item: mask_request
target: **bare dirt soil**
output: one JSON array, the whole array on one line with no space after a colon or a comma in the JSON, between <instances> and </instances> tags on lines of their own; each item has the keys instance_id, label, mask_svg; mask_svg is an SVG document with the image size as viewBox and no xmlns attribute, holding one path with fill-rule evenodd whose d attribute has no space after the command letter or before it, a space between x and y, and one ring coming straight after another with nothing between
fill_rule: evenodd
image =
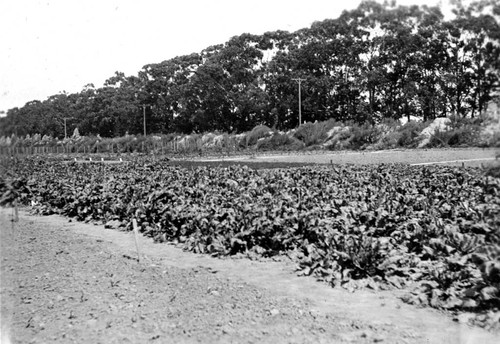
<instances>
[{"instance_id":1,"label":"bare dirt soil","mask_svg":"<svg viewBox=\"0 0 500 344\"><path fill-rule=\"evenodd\" d=\"M378 291L362 290L351 293L343 289L334 289L307 277L296 277L291 261L253 261L246 259L219 259L184 252L171 245L153 243L151 239L140 237L141 262L137 261L133 234L104 228L103 226L73 222L59 216L37 217L21 210L19 222L12 222L11 209L0 209L1 269L1 340L5 343L279 343L498 343L499 335L453 321L450 316L431 309L421 309L401 303L396 291Z\"/></svg>"},{"instance_id":2,"label":"bare dirt soil","mask_svg":"<svg viewBox=\"0 0 500 344\"><path fill-rule=\"evenodd\" d=\"M269 154L259 153L253 156L230 157L218 158L206 158L200 160L207 161L215 161L226 160L254 162L296 163L325 164L329 163L340 164L369 164L392 163L415 164L442 164L475 167L492 163L500 152L500 148L466 148L438 149L435 148L431 149L399 149L376 151L340 151L328 152L323 151L276 153Z\"/></svg>"}]
</instances>

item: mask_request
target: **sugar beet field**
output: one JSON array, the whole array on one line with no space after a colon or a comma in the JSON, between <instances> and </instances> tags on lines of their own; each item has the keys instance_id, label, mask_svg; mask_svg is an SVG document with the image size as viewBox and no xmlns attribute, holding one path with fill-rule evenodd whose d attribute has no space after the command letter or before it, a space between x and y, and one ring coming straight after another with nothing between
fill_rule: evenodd
<instances>
[{"instance_id":1,"label":"sugar beet field","mask_svg":"<svg viewBox=\"0 0 500 344\"><path fill-rule=\"evenodd\" d=\"M287 163L254 167L235 162L192 163L143 158L124 164L90 164L33 158L11 161L0 181L3 206L22 205L41 215L59 214L80 221L105 224L106 227L131 231L135 219L142 234L160 243L173 243L188 251L219 257L246 257L250 259L289 256L296 264L298 274L312 277L335 288L390 290L402 290L403 300L412 305L435 308L453 315L464 315L467 323L494 331L500 330L500 179L486 175L482 168L436 164L412 166L406 164L355 165L351 164L297 165Z\"/></svg>"}]
</instances>

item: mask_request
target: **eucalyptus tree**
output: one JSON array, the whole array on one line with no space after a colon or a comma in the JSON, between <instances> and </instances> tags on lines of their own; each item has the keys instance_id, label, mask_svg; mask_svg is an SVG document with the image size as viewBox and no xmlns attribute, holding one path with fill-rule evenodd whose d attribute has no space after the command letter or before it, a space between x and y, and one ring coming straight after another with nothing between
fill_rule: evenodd
<instances>
[{"instance_id":1,"label":"eucalyptus tree","mask_svg":"<svg viewBox=\"0 0 500 344\"><path fill-rule=\"evenodd\" d=\"M189 112L191 107L189 91L191 79L201 63L201 56L197 52L189 55L180 56L158 63L145 65L140 74L144 83L143 87L138 90L138 96L140 99L140 105L144 105L150 111L152 121L151 126L154 131L163 132L171 132L179 128L179 124L183 118L190 116ZM180 131L189 131L193 128L189 126Z\"/></svg>"},{"instance_id":2,"label":"eucalyptus tree","mask_svg":"<svg viewBox=\"0 0 500 344\"><path fill-rule=\"evenodd\" d=\"M147 133L224 131L229 132L247 131L259 123L286 130L298 125L299 87L296 80L300 79L301 108L304 121L326 120L330 118L374 123L386 118L416 115L428 119L452 114L475 116L484 111L487 103L500 91L500 2L493 0L482 0L465 3L460 0L453 0L454 18L446 21L439 7L419 6L397 6L393 3L365 0L355 9L343 12L340 17L317 22L296 32L274 31L260 35L240 34L223 43L208 47L200 52L146 65L133 77L117 72L99 88L88 85L75 94L62 93L54 95L43 101L32 101L19 108L10 109L0 121L0 134L7 135L15 133L21 136L38 133L59 137L64 137L64 118L71 118L70 129L77 126L82 135L120 136L126 133L143 133L143 115L147 116Z\"/></svg>"},{"instance_id":3,"label":"eucalyptus tree","mask_svg":"<svg viewBox=\"0 0 500 344\"><path fill-rule=\"evenodd\" d=\"M460 35L455 36L463 61L461 65L467 69L464 74L467 84L470 88L463 100L466 105L456 104L456 111L460 114L469 114L473 117L485 109L487 102L491 100L493 95L500 87L500 5L497 1L485 0L471 2L468 6L464 6L461 1L454 1L456 18L450 24L460 31ZM459 111L466 106L468 111ZM457 104L460 99L457 95Z\"/></svg>"},{"instance_id":4,"label":"eucalyptus tree","mask_svg":"<svg viewBox=\"0 0 500 344\"><path fill-rule=\"evenodd\" d=\"M261 78L263 53L258 47L261 37L248 34L233 37L225 44L209 47L201 52L202 62L192 75L187 89L191 95L195 95L199 108L191 114L193 130L201 132L212 130L219 130L228 132L249 130L254 126L264 120L263 115L267 106L267 97L262 86Z\"/></svg>"}]
</instances>

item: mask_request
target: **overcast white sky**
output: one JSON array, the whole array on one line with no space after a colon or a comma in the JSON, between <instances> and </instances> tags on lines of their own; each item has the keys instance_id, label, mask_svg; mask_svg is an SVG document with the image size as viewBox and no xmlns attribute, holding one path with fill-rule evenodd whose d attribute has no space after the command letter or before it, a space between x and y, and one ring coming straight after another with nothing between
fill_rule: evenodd
<instances>
[{"instance_id":1,"label":"overcast white sky","mask_svg":"<svg viewBox=\"0 0 500 344\"><path fill-rule=\"evenodd\" d=\"M12 0L0 0L0 111L23 106L26 102L37 99L44 100L49 96L65 91L71 93L80 91L84 85L91 83L98 87L117 70L134 76L146 64L159 62L178 56L200 51L208 46L226 42L230 37L244 33L261 34L267 31L282 30L293 31L309 26L315 21L338 17L343 10L357 7L361 0L342 1L334 0L256 0L246 1L224 0ZM397 4L436 4L439 0L398 0Z\"/></svg>"}]
</instances>

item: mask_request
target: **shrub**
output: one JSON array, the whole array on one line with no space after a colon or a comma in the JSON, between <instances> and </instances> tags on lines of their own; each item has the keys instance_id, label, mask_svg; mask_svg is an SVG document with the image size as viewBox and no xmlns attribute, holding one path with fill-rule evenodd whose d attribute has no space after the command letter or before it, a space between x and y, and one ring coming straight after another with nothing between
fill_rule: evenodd
<instances>
[{"instance_id":1,"label":"shrub","mask_svg":"<svg viewBox=\"0 0 500 344\"><path fill-rule=\"evenodd\" d=\"M418 145L420 138L420 134L427 125L423 122L409 121L404 125L398 128L396 132L398 137L397 136L396 146L399 147L414 148Z\"/></svg>"},{"instance_id":2,"label":"shrub","mask_svg":"<svg viewBox=\"0 0 500 344\"><path fill-rule=\"evenodd\" d=\"M486 147L500 147L500 117L493 112L488 112L481 116L482 122L479 142L479 146Z\"/></svg>"},{"instance_id":3,"label":"shrub","mask_svg":"<svg viewBox=\"0 0 500 344\"><path fill-rule=\"evenodd\" d=\"M350 127L346 126L338 130L328 142L326 146L328 149L333 150L338 150L347 149L349 145L348 139L349 139L351 135L350 131Z\"/></svg>"},{"instance_id":4,"label":"shrub","mask_svg":"<svg viewBox=\"0 0 500 344\"><path fill-rule=\"evenodd\" d=\"M500 148L500 132L497 132L492 135L490 140L489 142L489 146L493 147L497 147Z\"/></svg>"},{"instance_id":5,"label":"shrub","mask_svg":"<svg viewBox=\"0 0 500 344\"><path fill-rule=\"evenodd\" d=\"M311 123L306 123L300 126L294 134L294 137L303 142L306 146L310 146L319 144L323 142L328 139L328 134L331 129L336 125L336 121L331 119L331 120L319 122Z\"/></svg>"},{"instance_id":6,"label":"shrub","mask_svg":"<svg viewBox=\"0 0 500 344\"><path fill-rule=\"evenodd\" d=\"M383 136L379 143L377 144L375 148L378 149L389 149L399 147L398 141L399 142L400 141L402 137L402 133L396 130L397 131L392 131Z\"/></svg>"},{"instance_id":7,"label":"shrub","mask_svg":"<svg viewBox=\"0 0 500 344\"><path fill-rule=\"evenodd\" d=\"M399 122L392 120L387 120L377 125L373 125L369 123L360 124L352 123L345 127L347 129L339 131L330 141L328 149L352 149L356 150L371 149L381 149L401 147L415 148L418 145L422 129L426 127L426 123L411 121L400 127Z\"/></svg>"},{"instance_id":8,"label":"shrub","mask_svg":"<svg viewBox=\"0 0 500 344\"><path fill-rule=\"evenodd\" d=\"M450 146L448 144L450 133L449 131L436 130L431 136L429 142L424 146L429 147L446 147Z\"/></svg>"},{"instance_id":9,"label":"shrub","mask_svg":"<svg viewBox=\"0 0 500 344\"><path fill-rule=\"evenodd\" d=\"M378 133L378 137L376 142L365 148L378 150L382 149L395 148L399 139L401 135L397 130L402 126L398 120L387 118L389 119L385 119L380 123L375 125L377 129Z\"/></svg>"},{"instance_id":10,"label":"shrub","mask_svg":"<svg viewBox=\"0 0 500 344\"><path fill-rule=\"evenodd\" d=\"M284 150L288 151L299 150L304 147L304 143L295 138L287 135L288 134L283 134L275 133L272 137L265 138L257 143L257 150Z\"/></svg>"},{"instance_id":11,"label":"shrub","mask_svg":"<svg viewBox=\"0 0 500 344\"><path fill-rule=\"evenodd\" d=\"M450 122L447 130L437 130L431 137L429 143L425 146L430 147L446 147L469 146L478 146L480 143L480 135L482 123L482 118L469 118L458 116L450 116Z\"/></svg>"},{"instance_id":12,"label":"shrub","mask_svg":"<svg viewBox=\"0 0 500 344\"><path fill-rule=\"evenodd\" d=\"M240 146L242 145L245 147L252 146L256 145L259 139L262 138L270 136L273 132L270 128L264 125L259 125L255 127L248 133L245 136L240 142Z\"/></svg>"},{"instance_id":13,"label":"shrub","mask_svg":"<svg viewBox=\"0 0 500 344\"><path fill-rule=\"evenodd\" d=\"M193 134L185 136L181 139L183 144L179 144L178 149L179 152L183 154L195 154L193 153L199 154L202 150L202 136L198 134Z\"/></svg>"},{"instance_id":14,"label":"shrub","mask_svg":"<svg viewBox=\"0 0 500 344\"><path fill-rule=\"evenodd\" d=\"M382 133L381 129L376 126L372 125L368 123L360 124L355 124L350 127L350 134L349 143L350 143L348 148L356 150L361 149L365 149L369 146L377 142L380 137Z\"/></svg>"}]
</instances>

